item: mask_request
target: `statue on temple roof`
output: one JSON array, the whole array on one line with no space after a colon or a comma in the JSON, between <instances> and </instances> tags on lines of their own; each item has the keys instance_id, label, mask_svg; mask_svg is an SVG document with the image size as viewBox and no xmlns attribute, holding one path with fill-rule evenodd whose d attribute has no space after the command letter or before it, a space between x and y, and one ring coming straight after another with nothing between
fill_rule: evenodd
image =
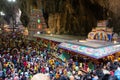
<instances>
[{"instance_id":1,"label":"statue on temple roof","mask_svg":"<svg viewBox=\"0 0 120 80\"><path fill-rule=\"evenodd\" d=\"M102 20L98 21L97 26L97 27L92 29L92 30L88 35L88 39L96 40L100 40L111 41L113 40L113 35L114 31L113 33L113 28L111 28L107 27L107 20L103 20L103 22Z\"/></svg>"}]
</instances>

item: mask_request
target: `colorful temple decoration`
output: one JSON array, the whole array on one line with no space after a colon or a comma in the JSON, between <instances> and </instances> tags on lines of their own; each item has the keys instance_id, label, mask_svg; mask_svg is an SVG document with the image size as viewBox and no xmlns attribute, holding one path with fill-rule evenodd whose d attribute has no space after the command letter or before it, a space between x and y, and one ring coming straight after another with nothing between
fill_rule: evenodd
<instances>
[{"instance_id":1,"label":"colorful temple decoration","mask_svg":"<svg viewBox=\"0 0 120 80\"><path fill-rule=\"evenodd\" d=\"M42 30L43 27L43 29L47 27L46 26L45 20L43 16L42 10L34 9L31 11L31 15L30 19L31 25L30 23L31 28L40 29L40 25Z\"/></svg>"},{"instance_id":2,"label":"colorful temple decoration","mask_svg":"<svg viewBox=\"0 0 120 80\"><path fill-rule=\"evenodd\" d=\"M115 53L120 51L120 44L117 44L109 46L96 48L89 47L87 46L77 45L69 43L62 43L58 46L61 48L62 48L73 51L80 54L90 57L97 59L99 59L104 57Z\"/></svg>"},{"instance_id":3,"label":"colorful temple decoration","mask_svg":"<svg viewBox=\"0 0 120 80\"><path fill-rule=\"evenodd\" d=\"M92 30L88 35L88 39L95 40L101 40L108 41L117 40L117 35L115 36L113 35L117 34L113 32L113 28L108 28L107 25L107 23L108 25L107 20L100 20L102 21L98 21L97 26L97 27L92 29Z\"/></svg>"},{"instance_id":4,"label":"colorful temple decoration","mask_svg":"<svg viewBox=\"0 0 120 80\"><path fill-rule=\"evenodd\" d=\"M45 22L45 19L44 19L42 10L38 9L32 9L31 12L30 17L29 28L28 28L30 32L29 33L30 36L34 36L32 35L38 33L36 32L43 33L44 32L44 28L45 30L47 26Z\"/></svg>"}]
</instances>

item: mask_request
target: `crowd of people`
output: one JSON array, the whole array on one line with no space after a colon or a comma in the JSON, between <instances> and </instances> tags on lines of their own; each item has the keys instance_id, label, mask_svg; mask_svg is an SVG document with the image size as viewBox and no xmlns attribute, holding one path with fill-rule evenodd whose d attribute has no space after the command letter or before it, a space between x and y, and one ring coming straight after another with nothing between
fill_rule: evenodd
<instances>
[{"instance_id":1,"label":"crowd of people","mask_svg":"<svg viewBox=\"0 0 120 80\"><path fill-rule=\"evenodd\" d=\"M1 47L0 50L0 76L1 80L31 80L31 79L35 74L40 73L47 75L50 79L51 80L120 80L120 62L118 61L104 61L104 59L101 63L97 64L89 60L85 59L81 57L77 60L75 60L71 57L70 59L65 61L59 60L55 57L50 54L51 52L51 50L48 50L46 47L44 50L40 51L41 50L37 48L35 44L34 46L30 43L27 45L23 44L18 48L20 49L13 49L10 47L5 48ZM56 54L58 53L57 51ZM39 80L41 80L40 78Z\"/></svg>"}]
</instances>

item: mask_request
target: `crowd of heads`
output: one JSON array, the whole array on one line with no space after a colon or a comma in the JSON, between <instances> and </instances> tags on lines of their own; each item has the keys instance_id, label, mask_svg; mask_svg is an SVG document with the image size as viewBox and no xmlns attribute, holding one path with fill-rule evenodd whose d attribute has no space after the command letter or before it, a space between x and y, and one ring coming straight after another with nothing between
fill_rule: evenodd
<instances>
[{"instance_id":1,"label":"crowd of heads","mask_svg":"<svg viewBox=\"0 0 120 80\"><path fill-rule=\"evenodd\" d=\"M104 61L104 60L98 64L97 64L90 60L85 59L81 57L77 59L77 60L71 57L71 58L65 61L63 61L51 55L53 51L49 50L46 48L45 48L42 50L38 49L38 46L37 48L35 44L34 47L30 42L28 45L24 46L24 45L20 48L17 50L13 49L9 47L5 48L0 48L0 62L1 60L0 67L0 76L2 80L31 80L32 77L36 74L41 73L46 75L51 80L120 80L120 62L118 61ZM56 54L61 54L56 51L53 52ZM39 78L39 80L45 80L43 79Z\"/></svg>"}]
</instances>

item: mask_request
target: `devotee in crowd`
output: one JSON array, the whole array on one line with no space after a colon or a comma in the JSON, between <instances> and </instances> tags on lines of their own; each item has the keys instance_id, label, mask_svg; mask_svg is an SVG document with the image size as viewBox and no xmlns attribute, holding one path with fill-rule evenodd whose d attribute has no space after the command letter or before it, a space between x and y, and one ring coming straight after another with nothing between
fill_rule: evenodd
<instances>
[{"instance_id":1,"label":"devotee in crowd","mask_svg":"<svg viewBox=\"0 0 120 80\"><path fill-rule=\"evenodd\" d=\"M25 45L25 42L23 45L22 43L17 51L12 51L12 48L10 47L3 48L2 46L0 49L0 78L3 80L31 80L34 75L39 73L46 74L50 77L47 79L41 79L43 78L39 77L38 76L39 80L120 80L120 62L118 61L113 61L107 62L103 60L101 63L97 64L93 62L87 58L83 58L81 57L77 60L75 60L72 58L73 56L68 60L63 61L57 58L51 54L49 54L54 52L52 50L48 50L48 48L44 48L43 50L37 49L39 48L35 46L38 44L34 44L34 45L31 43ZM56 51L54 51L55 54L59 53Z\"/></svg>"}]
</instances>

